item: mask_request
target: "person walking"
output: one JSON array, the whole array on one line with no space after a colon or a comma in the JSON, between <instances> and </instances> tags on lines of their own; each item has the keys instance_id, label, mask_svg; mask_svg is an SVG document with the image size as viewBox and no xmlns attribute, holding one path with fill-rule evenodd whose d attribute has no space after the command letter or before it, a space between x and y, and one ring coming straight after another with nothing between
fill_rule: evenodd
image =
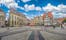
<instances>
[{"instance_id":1,"label":"person walking","mask_svg":"<svg viewBox=\"0 0 66 40\"><path fill-rule=\"evenodd\" d=\"M55 29L55 25L53 25L54 30Z\"/></svg>"},{"instance_id":2,"label":"person walking","mask_svg":"<svg viewBox=\"0 0 66 40\"><path fill-rule=\"evenodd\" d=\"M64 29L63 25L61 23L61 29Z\"/></svg>"}]
</instances>

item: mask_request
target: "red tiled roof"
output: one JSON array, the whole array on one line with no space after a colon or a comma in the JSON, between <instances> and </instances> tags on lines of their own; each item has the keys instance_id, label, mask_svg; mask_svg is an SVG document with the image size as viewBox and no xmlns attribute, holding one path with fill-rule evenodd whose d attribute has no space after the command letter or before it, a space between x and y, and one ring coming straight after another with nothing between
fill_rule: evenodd
<instances>
[{"instance_id":1,"label":"red tiled roof","mask_svg":"<svg viewBox=\"0 0 66 40\"><path fill-rule=\"evenodd\" d=\"M52 12L48 12L48 16L51 18L53 18ZM46 16L46 13L44 13L42 17L43 20Z\"/></svg>"},{"instance_id":2,"label":"red tiled roof","mask_svg":"<svg viewBox=\"0 0 66 40\"><path fill-rule=\"evenodd\" d=\"M65 18L58 18L57 21L62 22L64 19Z\"/></svg>"},{"instance_id":3,"label":"red tiled roof","mask_svg":"<svg viewBox=\"0 0 66 40\"><path fill-rule=\"evenodd\" d=\"M53 17L52 12L48 12L48 15L51 19Z\"/></svg>"},{"instance_id":4,"label":"red tiled roof","mask_svg":"<svg viewBox=\"0 0 66 40\"><path fill-rule=\"evenodd\" d=\"M42 17L43 21L46 16L45 12Z\"/></svg>"}]
</instances>

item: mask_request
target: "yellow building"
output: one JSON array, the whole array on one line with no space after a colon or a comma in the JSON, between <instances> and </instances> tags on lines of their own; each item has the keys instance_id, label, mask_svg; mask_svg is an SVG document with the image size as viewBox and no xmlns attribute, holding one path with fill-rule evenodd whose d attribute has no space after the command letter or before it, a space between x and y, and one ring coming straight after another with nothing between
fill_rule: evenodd
<instances>
[{"instance_id":1,"label":"yellow building","mask_svg":"<svg viewBox=\"0 0 66 40\"><path fill-rule=\"evenodd\" d=\"M9 18L9 22L10 26L15 26L16 27L25 25L25 17L26 19L25 15L12 9L10 11Z\"/></svg>"},{"instance_id":2,"label":"yellow building","mask_svg":"<svg viewBox=\"0 0 66 40\"><path fill-rule=\"evenodd\" d=\"M38 25L39 23L39 17L37 16L38 17L34 17L34 21L35 25Z\"/></svg>"},{"instance_id":3,"label":"yellow building","mask_svg":"<svg viewBox=\"0 0 66 40\"><path fill-rule=\"evenodd\" d=\"M5 26L5 14L1 8L0 11L0 27Z\"/></svg>"},{"instance_id":4,"label":"yellow building","mask_svg":"<svg viewBox=\"0 0 66 40\"><path fill-rule=\"evenodd\" d=\"M24 26L29 25L27 24L31 21L25 17L23 17L23 25L26 25Z\"/></svg>"},{"instance_id":5,"label":"yellow building","mask_svg":"<svg viewBox=\"0 0 66 40\"><path fill-rule=\"evenodd\" d=\"M43 16L35 16L37 17L33 17L35 18L31 20L31 24L32 23L35 25L42 25L43 22L42 17Z\"/></svg>"}]
</instances>

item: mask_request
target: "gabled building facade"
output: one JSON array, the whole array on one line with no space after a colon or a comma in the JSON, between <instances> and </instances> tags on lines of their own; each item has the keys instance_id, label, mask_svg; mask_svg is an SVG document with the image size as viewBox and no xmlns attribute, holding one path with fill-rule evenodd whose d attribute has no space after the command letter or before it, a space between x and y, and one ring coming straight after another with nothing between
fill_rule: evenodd
<instances>
[{"instance_id":1,"label":"gabled building facade","mask_svg":"<svg viewBox=\"0 0 66 40\"><path fill-rule=\"evenodd\" d=\"M16 10L11 9L10 12L9 17L9 21L8 21L10 26L15 27L20 27L26 25L27 25L27 21L26 23L27 19L24 14L21 13L16 11Z\"/></svg>"},{"instance_id":2,"label":"gabled building facade","mask_svg":"<svg viewBox=\"0 0 66 40\"><path fill-rule=\"evenodd\" d=\"M46 25L53 25L53 17L52 12L47 12L49 13L44 13L43 18L42 16L43 20L43 24Z\"/></svg>"},{"instance_id":3,"label":"gabled building facade","mask_svg":"<svg viewBox=\"0 0 66 40\"><path fill-rule=\"evenodd\" d=\"M6 17L4 12L1 8L0 11L0 27L5 26L5 19Z\"/></svg>"}]
</instances>

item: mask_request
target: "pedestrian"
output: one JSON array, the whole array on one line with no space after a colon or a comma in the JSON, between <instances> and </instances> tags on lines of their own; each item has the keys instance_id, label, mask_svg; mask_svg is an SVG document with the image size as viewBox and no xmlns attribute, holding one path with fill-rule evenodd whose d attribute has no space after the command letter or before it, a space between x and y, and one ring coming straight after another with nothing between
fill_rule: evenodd
<instances>
[{"instance_id":1,"label":"pedestrian","mask_svg":"<svg viewBox=\"0 0 66 40\"><path fill-rule=\"evenodd\" d=\"M54 30L55 29L55 25L53 25Z\"/></svg>"},{"instance_id":2,"label":"pedestrian","mask_svg":"<svg viewBox=\"0 0 66 40\"><path fill-rule=\"evenodd\" d=\"M63 25L61 23L61 29L64 29Z\"/></svg>"}]
</instances>

